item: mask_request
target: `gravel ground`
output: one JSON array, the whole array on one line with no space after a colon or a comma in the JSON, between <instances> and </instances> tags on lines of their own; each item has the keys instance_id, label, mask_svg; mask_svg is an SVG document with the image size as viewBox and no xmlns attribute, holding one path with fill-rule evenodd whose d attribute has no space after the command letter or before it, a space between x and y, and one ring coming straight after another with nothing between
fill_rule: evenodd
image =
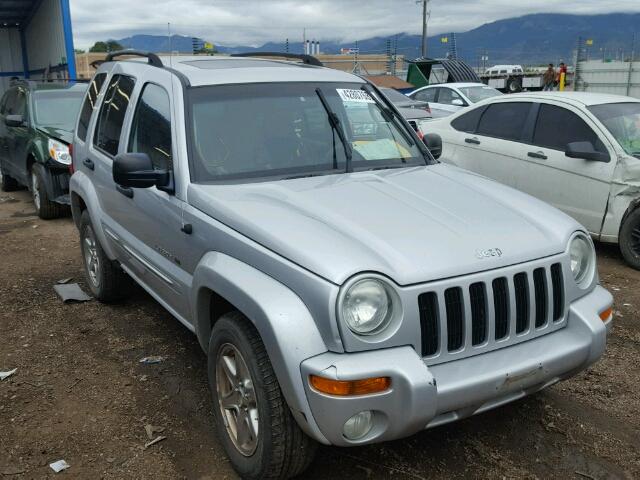
<instances>
[{"instance_id":1,"label":"gravel ground","mask_svg":"<svg viewBox=\"0 0 640 480\"><path fill-rule=\"evenodd\" d=\"M137 286L128 302L118 305L103 305L95 301L64 305L51 288L56 281L69 277L83 285L78 236L70 218L44 222L35 217L27 191L0 194L0 371L18 368L12 377L0 382L0 478L148 478L231 479L236 478L213 431L212 405L206 381L206 359L195 338ZM639 273L625 266L615 247L598 246L601 281L615 296L615 326L604 358L590 369L539 394L485 414L425 432L400 441L352 449L322 448L305 477L311 479L334 478L368 479L389 478L428 479L473 478L558 478L595 479L640 478L640 331L637 314L640 307ZM166 439L147 448L145 425L155 425ZM166 361L155 365L142 365L137 360L148 355L165 355ZM47 465L62 458L72 467L57 475Z\"/></svg>"}]
</instances>

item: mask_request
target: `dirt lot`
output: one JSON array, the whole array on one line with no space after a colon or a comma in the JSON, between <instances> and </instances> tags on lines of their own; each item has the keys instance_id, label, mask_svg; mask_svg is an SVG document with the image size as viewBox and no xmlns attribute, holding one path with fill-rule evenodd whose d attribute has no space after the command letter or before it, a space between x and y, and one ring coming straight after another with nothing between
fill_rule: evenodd
<instances>
[{"instance_id":1,"label":"dirt lot","mask_svg":"<svg viewBox=\"0 0 640 480\"><path fill-rule=\"evenodd\" d=\"M70 218L44 222L35 217L27 191L0 194L0 371L18 368L16 374L0 383L0 478L46 478L55 476L47 464L64 458L72 467L57 476L72 478L174 478L207 479L236 478L213 432L212 406L206 382L206 359L195 338L139 288L127 303L110 307L94 301L64 306L51 287L58 280L70 277L83 284L78 236ZM432 479L465 478L640 478L640 325L637 318L640 307L640 273L624 266L615 248L598 247L602 282L616 298L615 328L604 359L584 373L535 396L458 423L426 431L406 440L354 449L322 448L305 478L346 478L361 479L394 478ZM144 450L147 423L163 428L164 440ZM156 365L141 365L138 360L147 355L164 355L168 360Z\"/></svg>"}]
</instances>

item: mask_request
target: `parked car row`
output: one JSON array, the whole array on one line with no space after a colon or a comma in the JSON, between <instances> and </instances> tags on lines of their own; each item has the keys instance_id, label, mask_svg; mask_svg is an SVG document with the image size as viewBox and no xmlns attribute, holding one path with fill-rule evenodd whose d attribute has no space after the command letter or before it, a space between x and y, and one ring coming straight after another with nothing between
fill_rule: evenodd
<instances>
[{"instance_id":1,"label":"parked car row","mask_svg":"<svg viewBox=\"0 0 640 480\"><path fill-rule=\"evenodd\" d=\"M442 138L441 160L481 174L534 196L556 207L579 221L593 238L603 242L618 243L625 259L630 266L640 270L640 170L640 100L628 97L590 93L564 92L527 93L496 97L445 119L430 122L428 130Z\"/></svg>"},{"instance_id":2,"label":"parked car row","mask_svg":"<svg viewBox=\"0 0 640 480\"><path fill-rule=\"evenodd\" d=\"M308 65L248 57L159 57L150 53L126 51L109 54L92 79L75 124L69 187L72 216L77 227L88 287L96 298L107 303L125 298L132 278L195 334L205 353L217 432L235 470L244 478L289 478L306 470L318 445L356 446L396 439L498 407L575 375L602 357L612 322L612 296L599 284L594 247L589 232L574 219L538 199L465 170L436 161L430 152L445 157L455 148L446 133L450 119L432 120L424 142L386 95L362 77L318 66L306 56L299 56ZM475 112L472 106L451 119ZM439 138L430 130L439 121Z\"/></svg>"}]
</instances>

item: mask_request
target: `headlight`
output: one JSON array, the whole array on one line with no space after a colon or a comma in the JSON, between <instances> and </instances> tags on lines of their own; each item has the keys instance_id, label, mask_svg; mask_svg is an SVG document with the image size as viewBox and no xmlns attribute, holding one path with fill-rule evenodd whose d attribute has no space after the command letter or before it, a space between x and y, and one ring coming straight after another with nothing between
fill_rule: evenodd
<instances>
[{"instance_id":1,"label":"headlight","mask_svg":"<svg viewBox=\"0 0 640 480\"><path fill-rule=\"evenodd\" d=\"M579 234L572 239L569 250L570 252L570 263L571 269L575 282L579 285L590 284L594 273L595 255L593 247L587 238L583 235Z\"/></svg>"},{"instance_id":2,"label":"headlight","mask_svg":"<svg viewBox=\"0 0 640 480\"><path fill-rule=\"evenodd\" d=\"M393 315L394 303L391 287L381 280L373 278L365 278L351 285L344 295L340 308L341 316L351 331L360 335L371 335L379 332L387 326Z\"/></svg>"},{"instance_id":3,"label":"headlight","mask_svg":"<svg viewBox=\"0 0 640 480\"><path fill-rule=\"evenodd\" d=\"M48 151L51 158L60 163L66 165L70 165L72 161L69 149L69 146L62 143L52 139L48 139Z\"/></svg>"}]
</instances>

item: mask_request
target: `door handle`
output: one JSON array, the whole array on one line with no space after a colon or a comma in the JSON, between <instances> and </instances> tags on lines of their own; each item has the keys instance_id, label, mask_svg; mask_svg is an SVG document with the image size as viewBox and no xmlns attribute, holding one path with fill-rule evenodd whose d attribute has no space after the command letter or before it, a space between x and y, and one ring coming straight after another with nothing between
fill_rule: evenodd
<instances>
[{"instance_id":1,"label":"door handle","mask_svg":"<svg viewBox=\"0 0 640 480\"><path fill-rule=\"evenodd\" d=\"M474 144L478 145L481 143L478 139L474 137L475 138L465 138L465 142L470 144Z\"/></svg>"},{"instance_id":2,"label":"door handle","mask_svg":"<svg viewBox=\"0 0 640 480\"><path fill-rule=\"evenodd\" d=\"M539 152L528 152L528 154L527 154L529 157L534 158L546 160L548 157L541 151L537 151Z\"/></svg>"},{"instance_id":3,"label":"door handle","mask_svg":"<svg viewBox=\"0 0 640 480\"><path fill-rule=\"evenodd\" d=\"M84 159L82 163L86 167L90 170L92 171L95 169L95 165L93 161L92 160L87 158L88 159Z\"/></svg>"},{"instance_id":4,"label":"door handle","mask_svg":"<svg viewBox=\"0 0 640 480\"><path fill-rule=\"evenodd\" d=\"M120 185L116 185L116 190L120 193L129 198L133 198L134 197L134 193L133 189L128 187L124 187Z\"/></svg>"}]
</instances>

